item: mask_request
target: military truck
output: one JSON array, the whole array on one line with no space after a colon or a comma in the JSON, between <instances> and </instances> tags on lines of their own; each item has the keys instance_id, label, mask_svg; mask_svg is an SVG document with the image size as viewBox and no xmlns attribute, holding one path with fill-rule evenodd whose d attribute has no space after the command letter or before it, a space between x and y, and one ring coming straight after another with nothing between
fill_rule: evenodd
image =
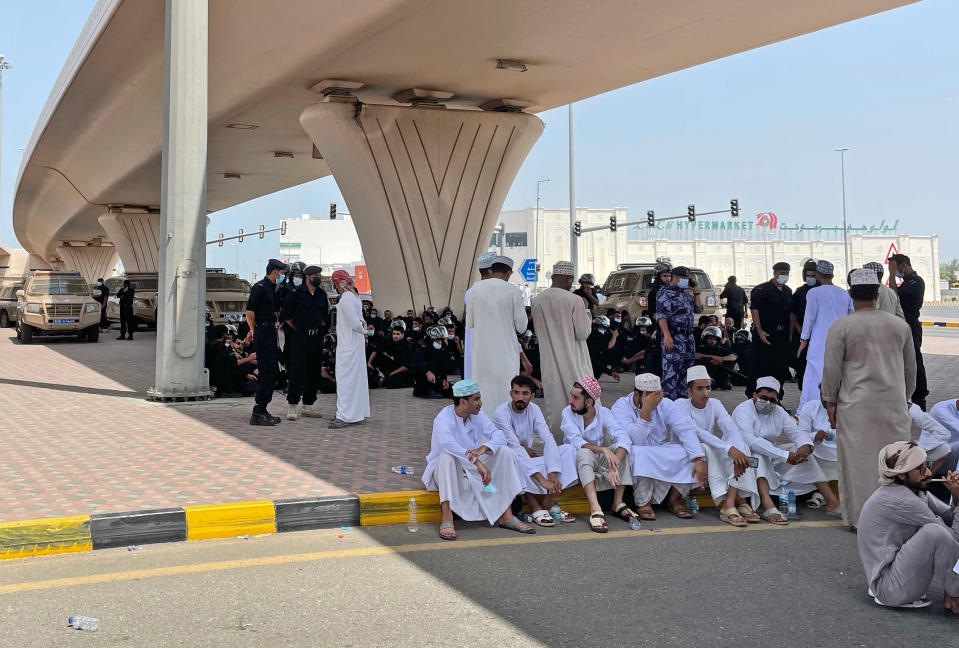
<instances>
[{"instance_id":1,"label":"military truck","mask_svg":"<svg viewBox=\"0 0 959 648\"><path fill-rule=\"evenodd\" d=\"M101 305L93 299L90 288L79 272L34 271L25 281L23 288L17 291L17 314L16 331L17 337L23 344L30 344L35 336L75 335L90 342L98 342Z\"/></svg>"},{"instance_id":2,"label":"military truck","mask_svg":"<svg viewBox=\"0 0 959 648\"><path fill-rule=\"evenodd\" d=\"M215 324L226 324L228 314L238 313L243 317L251 289L251 284L235 274L226 273L223 268L206 268L206 309L211 315ZM108 278L105 283L110 292L107 309L107 318L112 322L119 322L120 318L118 301L115 295L126 279L135 287L134 314L138 321L138 325L156 326L158 279L158 273L128 273L124 275Z\"/></svg>"}]
</instances>

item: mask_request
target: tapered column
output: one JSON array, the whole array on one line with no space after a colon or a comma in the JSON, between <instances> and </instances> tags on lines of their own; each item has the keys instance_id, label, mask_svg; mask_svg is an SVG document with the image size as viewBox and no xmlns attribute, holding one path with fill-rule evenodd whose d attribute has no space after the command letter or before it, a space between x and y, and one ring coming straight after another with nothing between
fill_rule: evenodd
<instances>
[{"instance_id":1,"label":"tapered column","mask_svg":"<svg viewBox=\"0 0 959 648\"><path fill-rule=\"evenodd\" d=\"M399 312L431 305L438 309L449 304L457 311L462 310L463 296L474 277L476 256L486 250L506 195L521 164L543 129L540 119L526 114L371 105L331 102L315 104L302 112L300 121L329 166L348 205L361 242L377 306Z\"/></svg>"},{"instance_id":2,"label":"tapered column","mask_svg":"<svg viewBox=\"0 0 959 648\"><path fill-rule=\"evenodd\" d=\"M117 250L112 246L65 246L56 248L57 253L62 261L64 270L79 272L87 282L92 284L99 278L104 278L110 276L118 261Z\"/></svg>"},{"instance_id":3,"label":"tapered column","mask_svg":"<svg viewBox=\"0 0 959 648\"><path fill-rule=\"evenodd\" d=\"M113 210L98 218L99 222L116 249L126 272L157 272L159 264L160 216L154 213L135 213Z\"/></svg>"},{"instance_id":4,"label":"tapered column","mask_svg":"<svg viewBox=\"0 0 959 648\"><path fill-rule=\"evenodd\" d=\"M159 259L159 276L155 386L149 392L153 399L209 397L208 378L204 371L203 322L204 318L206 249L205 244L206 209L207 115L208 72L208 0L166 0L164 124L163 130Z\"/></svg>"}]
</instances>

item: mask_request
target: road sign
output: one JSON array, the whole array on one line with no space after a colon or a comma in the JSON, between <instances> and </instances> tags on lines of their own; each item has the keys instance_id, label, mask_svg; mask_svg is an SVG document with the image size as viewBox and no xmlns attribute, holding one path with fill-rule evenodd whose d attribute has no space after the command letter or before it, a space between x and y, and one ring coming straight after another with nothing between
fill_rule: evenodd
<instances>
[{"instance_id":1,"label":"road sign","mask_svg":"<svg viewBox=\"0 0 959 648\"><path fill-rule=\"evenodd\" d=\"M899 253L894 241L892 242L887 253L884 263L888 263L891 256Z\"/></svg>"},{"instance_id":2,"label":"road sign","mask_svg":"<svg viewBox=\"0 0 959 648\"><path fill-rule=\"evenodd\" d=\"M520 273L526 281L536 281L536 270L535 268L537 259L533 258L527 258L523 263L520 269Z\"/></svg>"}]
</instances>

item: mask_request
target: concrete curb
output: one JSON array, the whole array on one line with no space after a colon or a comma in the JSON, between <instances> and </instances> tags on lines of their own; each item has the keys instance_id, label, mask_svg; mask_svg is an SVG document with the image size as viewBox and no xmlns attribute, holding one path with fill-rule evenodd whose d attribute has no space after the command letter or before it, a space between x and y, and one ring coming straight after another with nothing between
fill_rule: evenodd
<instances>
[{"instance_id":1,"label":"concrete curb","mask_svg":"<svg viewBox=\"0 0 959 648\"><path fill-rule=\"evenodd\" d=\"M924 327L934 327L932 326L941 327L959 327L959 322L948 322L926 321L921 321L921 325Z\"/></svg>"}]
</instances>

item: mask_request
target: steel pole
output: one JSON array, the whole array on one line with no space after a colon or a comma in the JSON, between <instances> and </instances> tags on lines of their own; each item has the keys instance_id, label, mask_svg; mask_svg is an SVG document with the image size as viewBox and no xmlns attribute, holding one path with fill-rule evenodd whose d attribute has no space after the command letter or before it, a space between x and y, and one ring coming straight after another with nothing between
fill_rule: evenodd
<instances>
[{"instance_id":1,"label":"steel pole","mask_svg":"<svg viewBox=\"0 0 959 648\"><path fill-rule=\"evenodd\" d=\"M841 157L841 173L842 195L843 225L844 258L845 264L845 268L847 275L850 269L848 254L847 227L846 197L845 192L844 167L844 154L847 149L843 148L839 150Z\"/></svg>"},{"instance_id":2,"label":"steel pole","mask_svg":"<svg viewBox=\"0 0 959 648\"><path fill-rule=\"evenodd\" d=\"M11 69L12 67L7 61L3 55L0 55L0 206L2 206L2 93L2 83L4 70ZM0 214L0 243L3 239L2 234L2 228L3 218Z\"/></svg>"},{"instance_id":3,"label":"steel pole","mask_svg":"<svg viewBox=\"0 0 959 648\"><path fill-rule=\"evenodd\" d=\"M574 225L576 221L575 192L574 165L574 130L573 107L572 103L568 105L568 125L569 129L568 136L569 166L569 211L570 233L570 260L573 266L574 281L579 272L578 261L578 240L574 233Z\"/></svg>"}]
</instances>

